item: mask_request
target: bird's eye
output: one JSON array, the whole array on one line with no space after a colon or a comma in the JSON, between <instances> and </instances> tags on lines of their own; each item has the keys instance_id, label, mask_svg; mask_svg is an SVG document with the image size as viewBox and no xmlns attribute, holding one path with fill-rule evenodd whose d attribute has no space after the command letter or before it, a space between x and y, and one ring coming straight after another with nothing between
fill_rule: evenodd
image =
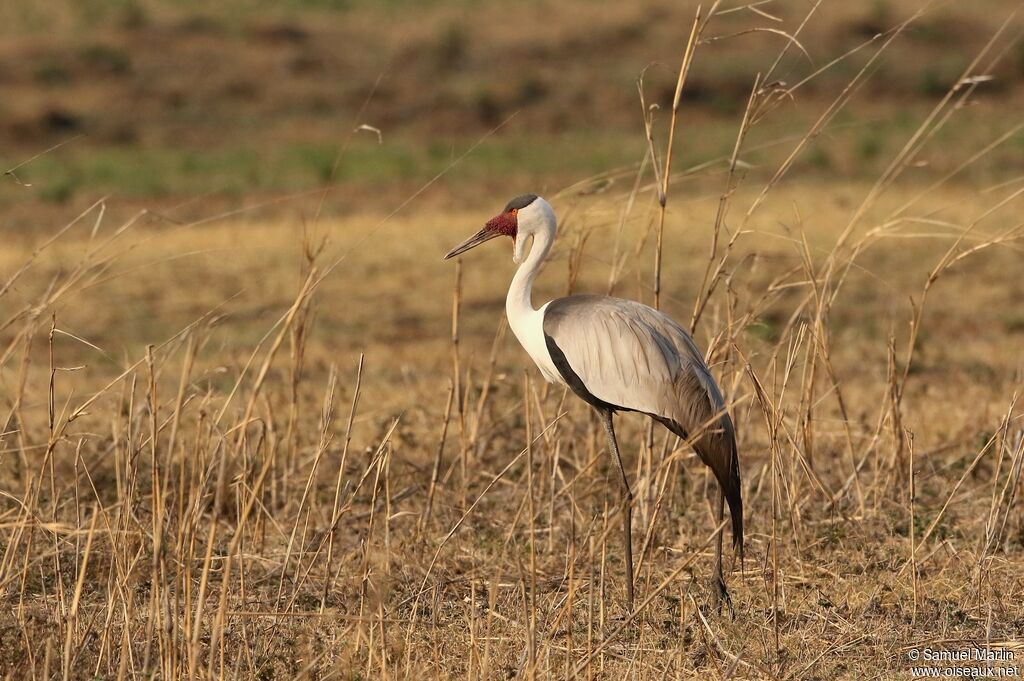
<instances>
[{"instance_id":1,"label":"bird's eye","mask_svg":"<svg viewBox=\"0 0 1024 681\"><path fill-rule=\"evenodd\" d=\"M517 214L518 210L517 208L511 208L509 212L510 214L514 216Z\"/></svg>"}]
</instances>

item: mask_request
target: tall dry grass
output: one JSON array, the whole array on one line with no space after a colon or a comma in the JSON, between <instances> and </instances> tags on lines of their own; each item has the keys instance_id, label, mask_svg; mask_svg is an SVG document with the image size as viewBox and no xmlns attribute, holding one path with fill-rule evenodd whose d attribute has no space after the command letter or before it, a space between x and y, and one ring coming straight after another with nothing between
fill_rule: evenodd
<instances>
[{"instance_id":1,"label":"tall dry grass","mask_svg":"<svg viewBox=\"0 0 1024 681\"><path fill-rule=\"evenodd\" d=\"M938 296L966 298L939 306L943 314L992 318L985 300L1006 300L1005 263L1019 257L1020 178L966 191L954 181L1018 128L992 133L992 145L918 191L900 177L957 125L957 116L1012 41L1009 19L833 230L808 223L802 206L835 208L799 185L777 206L793 164L817 141L913 18L829 63L867 54L851 81L768 174L748 173L743 160L750 133L804 86L772 83L773 65L755 79L732 154L713 166L719 187L706 201L711 231L669 229L670 193L693 172L672 172L672 150L696 132L677 119L688 67L712 35L717 4L693 23L667 127L645 106L646 157L636 167L608 175L630 183L629 191L556 196L564 217L557 267L566 262L568 290L598 285L599 266L608 292L639 297L689 316L738 423L749 536L746 561L728 576L736 617L708 612L705 585L715 527L703 501L709 478L684 443L628 419L622 432L635 490L637 606L627 613L612 465L595 419L565 391L540 382L509 347L503 322L482 342L499 281L481 294L470 263L455 266L450 297L428 282L400 290L433 312L426 335L358 353L362 338L338 340L317 324L384 315L389 272L324 293L356 260L388 265L380 221L333 259L312 228L290 273L290 299L256 320L253 342L225 344L236 332L231 292L181 326L119 361L62 321L110 311L92 294L116 276L129 289L156 270L118 265L148 248L160 253L158 230L128 243L143 215L108 229L102 201L45 240L8 274L0 291L4 409L0 438L0 591L7 607L0 621L0 667L9 678L392 677L739 678L905 677L913 645L1021 647L1024 526L1018 503L1024 442L1019 405L1019 334L988 326L972 332L991 335L986 382L972 381L967 331L930 313ZM73 258L64 269L41 264L66 239ZM815 4L795 32L779 34L785 53L800 49L800 29L819 9ZM187 298L194 292L164 289L159 296ZM946 195L969 198L944 211ZM682 259L680 245L708 257ZM787 222L775 232L762 222Z\"/></svg>"}]
</instances>

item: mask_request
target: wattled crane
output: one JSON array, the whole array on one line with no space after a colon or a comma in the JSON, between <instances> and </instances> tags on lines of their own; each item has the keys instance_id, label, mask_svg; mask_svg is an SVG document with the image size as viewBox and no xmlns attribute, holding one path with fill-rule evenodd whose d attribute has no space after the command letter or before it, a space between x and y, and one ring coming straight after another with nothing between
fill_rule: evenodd
<instances>
[{"instance_id":1,"label":"wattled crane","mask_svg":"<svg viewBox=\"0 0 1024 681\"><path fill-rule=\"evenodd\" d=\"M631 528L632 493L616 440L613 421L615 411L643 412L685 441L689 440L701 460L711 469L719 485L716 510L718 523L723 523L725 502L729 504L734 550L742 556L743 536L742 500L739 465L734 426L726 410L723 396L690 335L679 324L659 311L638 302L600 295L578 295L555 299L536 309L532 305L532 285L552 246L558 226L554 211L546 200L530 193L514 198L478 232L445 254L447 260L500 235L513 238L514 261L519 264L506 297L506 311L510 328L547 381L566 386L597 411L621 475L628 605L633 608L633 570ZM722 531L717 534L712 591L712 605L718 610L723 599L728 600L722 566Z\"/></svg>"}]
</instances>

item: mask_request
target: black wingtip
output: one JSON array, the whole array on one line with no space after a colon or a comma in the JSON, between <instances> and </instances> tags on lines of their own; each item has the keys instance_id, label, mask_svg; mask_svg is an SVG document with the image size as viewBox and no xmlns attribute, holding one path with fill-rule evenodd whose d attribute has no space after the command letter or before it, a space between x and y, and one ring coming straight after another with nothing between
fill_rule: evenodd
<instances>
[{"instance_id":1,"label":"black wingtip","mask_svg":"<svg viewBox=\"0 0 1024 681\"><path fill-rule=\"evenodd\" d=\"M741 564L743 559L744 536L743 517L742 487L740 478L738 452L734 441L731 448L731 453L728 477L728 484L723 486L730 512L733 544L734 551L739 556Z\"/></svg>"},{"instance_id":2,"label":"black wingtip","mask_svg":"<svg viewBox=\"0 0 1024 681\"><path fill-rule=\"evenodd\" d=\"M742 563L744 555L743 519L742 514L742 500L737 496L736 502L729 500L732 529L733 548Z\"/></svg>"}]
</instances>

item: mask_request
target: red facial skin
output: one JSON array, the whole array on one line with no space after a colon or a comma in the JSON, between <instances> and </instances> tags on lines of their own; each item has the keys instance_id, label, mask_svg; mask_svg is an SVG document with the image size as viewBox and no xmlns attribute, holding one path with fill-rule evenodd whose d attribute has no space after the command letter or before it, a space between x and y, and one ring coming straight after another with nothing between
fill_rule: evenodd
<instances>
[{"instance_id":1,"label":"red facial skin","mask_svg":"<svg viewBox=\"0 0 1024 681\"><path fill-rule=\"evenodd\" d=\"M511 237L514 242L517 237L518 228L517 209L512 208L489 220L481 230L447 253L445 259L451 258L461 254L489 240L502 235Z\"/></svg>"},{"instance_id":2,"label":"red facial skin","mask_svg":"<svg viewBox=\"0 0 1024 681\"><path fill-rule=\"evenodd\" d=\"M497 215L486 223L486 230L499 234L515 238L517 234L517 209L511 209L510 211Z\"/></svg>"}]
</instances>

